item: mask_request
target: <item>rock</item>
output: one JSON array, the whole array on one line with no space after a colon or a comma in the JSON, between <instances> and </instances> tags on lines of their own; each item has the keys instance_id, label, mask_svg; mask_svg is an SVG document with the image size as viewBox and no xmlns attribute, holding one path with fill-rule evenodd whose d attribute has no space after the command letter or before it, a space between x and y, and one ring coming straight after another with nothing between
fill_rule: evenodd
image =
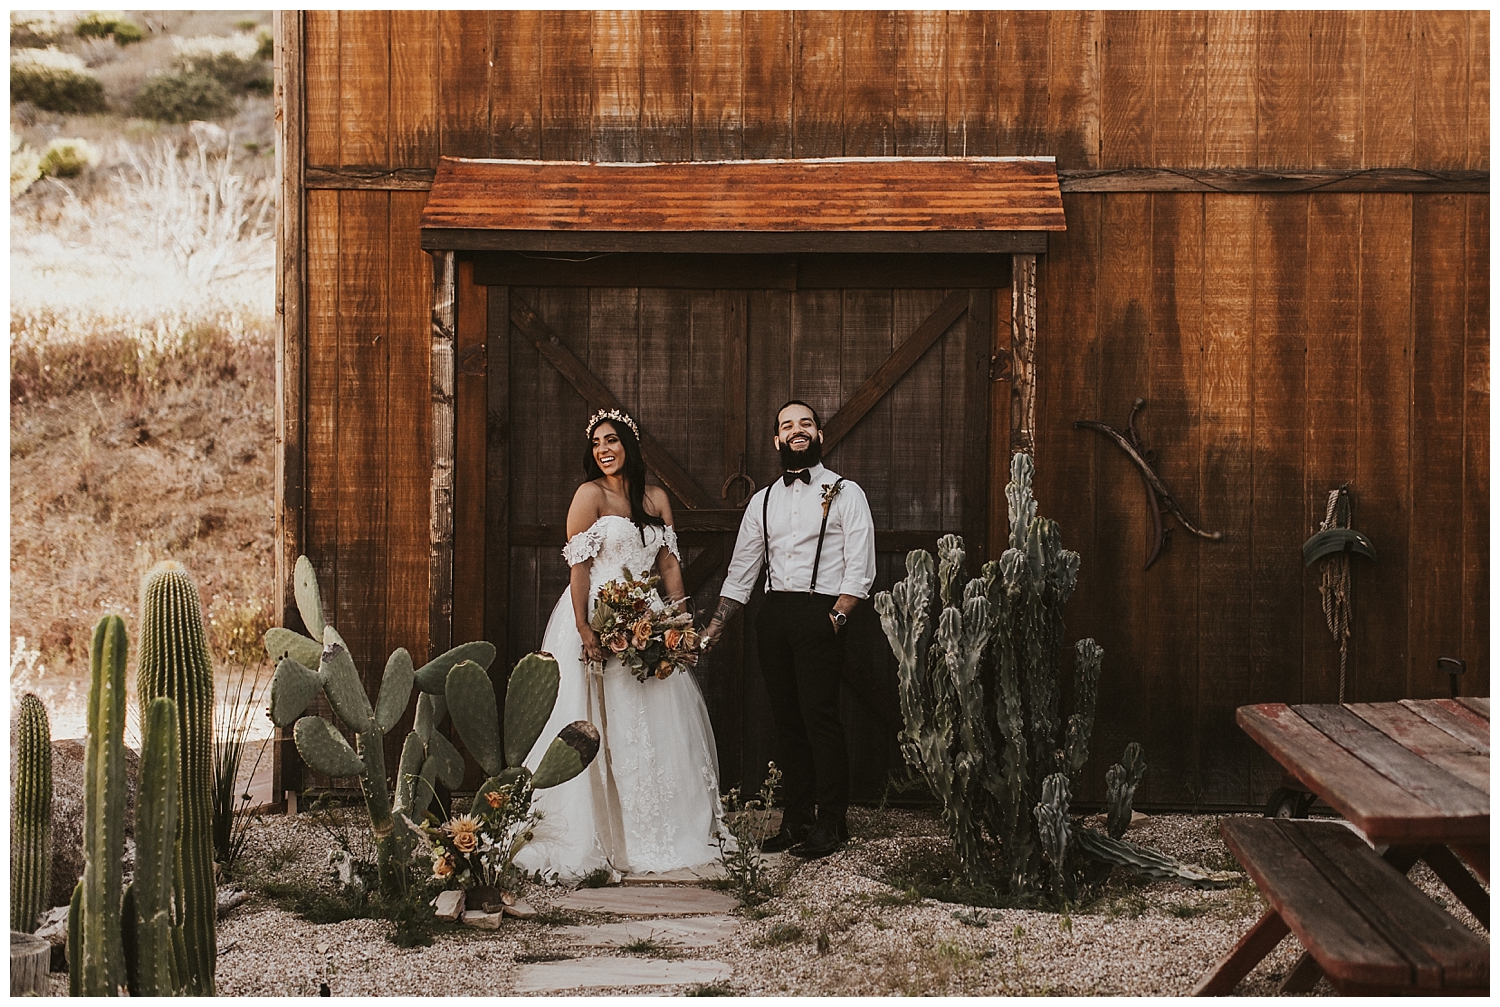
<instances>
[{"instance_id":1,"label":"rock","mask_svg":"<svg viewBox=\"0 0 1500 1007\"><path fill-rule=\"evenodd\" d=\"M1135 828L1149 821L1149 817L1142 813L1132 809L1131 820L1127 827L1127 830Z\"/></svg>"},{"instance_id":2,"label":"rock","mask_svg":"<svg viewBox=\"0 0 1500 1007\"><path fill-rule=\"evenodd\" d=\"M55 907L66 907L83 872L83 853L82 849L84 742L78 738L53 741L53 767L52 858L48 904ZM139 756L127 746L126 751L127 773L125 832L128 839L124 866L127 873L133 872L133 832L136 785ZM15 780L15 744L12 738L11 754L12 788Z\"/></svg>"},{"instance_id":3,"label":"rock","mask_svg":"<svg viewBox=\"0 0 1500 1007\"><path fill-rule=\"evenodd\" d=\"M471 910L462 913L461 921L464 925L482 929L498 930L503 916L501 912L488 913L480 910Z\"/></svg>"},{"instance_id":4,"label":"rock","mask_svg":"<svg viewBox=\"0 0 1500 1007\"><path fill-rule=\"evenodd\" d=\"M516 988L520 993L571 989L581 987L619 987L675 985L711 983L729 979L734 969L728 964L716 961L650 959L641 958L601 957L523 965L517 977Z\"/></svg>"},{"instance_id":5,"label":"rock","mask_svg":"<svg viewBox=\"0 0 1500 1007\"><path fill-rule=\"evenodd\" d=\"M573 892L557 900L555 904L558 908L639 916L722 914L739 907L738 900L728 895L695 887L640 886L616 888L586 889Z\"/></svg>"},{"instance_id":6,"label":"rock","mask_svg":"<svg viewBox=\"0 0 1500 1007\"><path fill-rule=\"evenodd\" d=\"M514 898L513 902L505 904L502 911L503 915L509 915L524 920L533 919L537 914L537 910L528 903L519 898Z\"/></svg>"},{"instance_id":7,"label":"rock","mask_svg":"<svg viewBox=\"0 0 1500 1007\"><path fill-rule=\"evenodd\" d=\"M436 910L435 915L438 920L455 921L464 913L465 899L465 892L461 889L443 891L438 895L435 901Z\"/></svg>"},{"instance_id":8,"label":"rock","mask_svg":"<svg viewBox=\"0 0 1500 1007\"><path fill-rule=\"evenodd\" d=\"M216 899L217 903L216 917L220 919L224 917L233 909L246 902L249 898L249 893L241 889L227 887L218 890Z\"/></svg>"},{"instance_id":9,"label":"rock","mask_svg":"<svg viewBox=\"0 0 1500 1007\"><path fill-rule=\"evenodd\" d=\"M50 962L50 948L48 942L33 935L11 931L10 981L12 997L34 994L44 995L48 993L48 977Z\"/></svg>"},{"instance_id":10,"label":"rock","mask_svg":"<svg viewBox=\"0 0 1500 1007\"><path fill-rule=\"evenodd\" d=\"M51 954L50 967L53 972L63 972L67 970L66 947L68 928L69 907L65 905L44 910L40 919L40 924L35 936L45 939L51 944Z\"/></svg>"}]
</instances>

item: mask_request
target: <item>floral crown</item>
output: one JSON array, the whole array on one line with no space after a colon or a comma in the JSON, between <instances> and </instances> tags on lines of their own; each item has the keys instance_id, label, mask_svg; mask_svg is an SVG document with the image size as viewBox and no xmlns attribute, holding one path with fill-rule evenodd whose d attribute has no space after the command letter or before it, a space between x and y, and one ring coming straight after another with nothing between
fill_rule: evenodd
<instances>
[{"instance_id":1,"label":"floral crown","mask_svg":"<svg viewBox=\"0 0 1500 1007\"><path fill-rule=\"evenodd\" d=\"M630 416L615 408L600 409L590 418L585 431L586 437L590 437L598 424L606 420L622 422L630 428L638 441L640 437L638 428L635 422Z\"/></svg>"}]
</instances>

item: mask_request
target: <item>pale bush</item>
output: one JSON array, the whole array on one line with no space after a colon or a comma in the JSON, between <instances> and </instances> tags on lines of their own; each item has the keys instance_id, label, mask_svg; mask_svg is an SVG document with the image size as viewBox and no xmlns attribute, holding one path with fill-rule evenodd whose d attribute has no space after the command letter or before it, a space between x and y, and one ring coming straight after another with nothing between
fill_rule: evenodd
<instances>
[{"instance_id":1,"label":"pale bush","mask_svg":"<svg viewBox=\"0 0 1500 1007\"><path fill-rule=\"evenodd\" d=\"M254 34L240 34L232 36L205 36L173 39L177 64L185 75L200 73L212 76L233 92L249 90L269 90L270 82L261 53L261 42Z\"/></svg>"},{"instance_id":2,"label":"pale bush","mask_svg":"<svg viewBox=\"0 0 1500 1007\"><path fill-rule=\"evenodd\" d=\"M88 69L79 57L49 47L44 49L24 49L13 51L11 61L11 102L29 102L45 110L69 114L103 112L106 108L103 85Z\"/></svg>"},{"instance_id":3,"label":"pale bush","mask_svg":"<svg viewBox=\"0 0 1500 1007\"><path fill-rule=\"evenodd\" d=\"M49 176L59 178L67 178L76 177L84 171L97 165L99 160L98 154L88 142L81 138L57 138L51 141L41 157L41 172Z\"/></svg>"},{"instance_id":4,"label":"pale bush","mask_svg":"<svg viewBox=\"0 0 1500 1007\"><path fill-rule=\"evenodd\" d=\"M24 143L21 137L12 130L10 145L10 169L11 199L15 200L25 193L41 176L41 154Z\"/></svg>"},{"instance_id":5,"label":"pale bush","mask_svg":"<svg viewBox=\"0 0 1500 1007\"><path fill-rule=\"evenodd\" d=\"M71 32L78 18L77 12L59 11L13 11L10 16L11 36L11 46L38 48L50 45Z\"/></svg>"}]
</instances>

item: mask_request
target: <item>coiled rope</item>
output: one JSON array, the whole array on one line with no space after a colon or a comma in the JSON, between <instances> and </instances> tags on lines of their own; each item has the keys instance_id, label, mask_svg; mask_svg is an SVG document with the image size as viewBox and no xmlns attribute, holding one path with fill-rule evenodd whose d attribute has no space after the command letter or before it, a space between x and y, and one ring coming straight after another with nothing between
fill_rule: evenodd
<instances>
[{"instance_id":1,"label":"coiled rope","mask_svg":"<svg viewBox=\"0 0 1500 1007\"><path fill-rule=\"evenodd\" d=\"M1345 551L1328 556L1322 568L1320 590L1327 627L1339 643L1340 653L1338 701L1341 705L1345 701L1348 643L1350 636L1351 584L1349 552ZM1352 524L1352 506L1348 501L1347 485L1329 491L1325 518L1318 530L1325 531L1331 528L1349 528Z\"/></svg>"}]
</instances>

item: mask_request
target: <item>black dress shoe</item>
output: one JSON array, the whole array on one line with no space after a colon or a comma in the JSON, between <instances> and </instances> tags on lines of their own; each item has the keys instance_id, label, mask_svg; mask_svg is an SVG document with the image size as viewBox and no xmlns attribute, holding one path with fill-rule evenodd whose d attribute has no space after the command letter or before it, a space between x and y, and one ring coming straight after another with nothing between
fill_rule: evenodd
<instances>
[{"instance_id":1,"label":"black dress shoe","mask_svg":"<svg viewBox=\"0 0 1500 1007\"><path fill-rule=\"evenodd\" d=\"M761 850L765 853L778 853L786 851L803 842L812 830L812 826L804 825L789 825L783 824L778 833L762 842Z\"/></svg>"},{"instance_id":2,"label":"black dress shoe","mask_svg":"<svg viewBox=\"0 0 1500 1007\"><path fill-rule=\"evenodd\" d=\"M842 823L827 826L820 823L813 827L803 842L791 848L789 853L800 858L813 859L824 857L836 851L846 843L848 838L847 826Z\"/></svg>"}]
</instances>

